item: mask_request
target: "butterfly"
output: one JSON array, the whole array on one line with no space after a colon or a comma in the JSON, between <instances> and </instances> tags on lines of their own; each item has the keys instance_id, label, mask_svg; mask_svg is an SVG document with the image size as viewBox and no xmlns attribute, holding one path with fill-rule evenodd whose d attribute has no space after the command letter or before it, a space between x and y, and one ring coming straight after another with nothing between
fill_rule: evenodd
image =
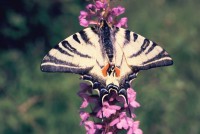
<instances>
[{"instance_id":1,"label":"butterfly","mask_svg":"<svg viewBox=\"0 0 200 134\"><path fill-rule=\"evenodd\" d=\"M123 97L128 104L127 95L127 89L130 88L131 82L133 80L136 78L139 71L159 67L172 65L173 61L169 54L161 47L154 42L134 32L132 32L126 29L120 28L110 24L105 20L101 20L99 25L87 28L70 36L62 41L52 49L49 52L43 59L41 65L41 70L45 72L58 72L73 73L81 75L81 79L91 82L92 87L98 92L101 104L103 102L105 97L110 94L113 89L118 95Z\"/></svg>"}]
</instances>

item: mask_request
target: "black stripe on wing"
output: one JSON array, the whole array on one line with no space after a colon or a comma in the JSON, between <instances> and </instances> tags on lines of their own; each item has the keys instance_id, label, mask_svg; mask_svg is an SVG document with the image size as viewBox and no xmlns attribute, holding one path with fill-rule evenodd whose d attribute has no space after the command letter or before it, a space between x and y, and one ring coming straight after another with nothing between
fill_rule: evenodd
<instances>
[{"instance_id":1,"label":"black stripe on wing","mask_svg":"<svg viewBox=\"0 0 200 134\"><path fill-rule=\"evenodd\" d=\"M127 30L125 32L125 40L124 45L128 44L130 41L130 32L131 31Z\"/></svg>"},{"instance_id":2,"label":"black stripe on wing","mask_svg":"<svg viewBox=\"0 0 200 134\"><path fill-rule=\"evenodd\" d=\"M47 65L43 65L42 67L41 65L41 70L45 72L61 72L70 73L74 73L82 75L86 74L93 68L91 67L87 67L83 68L79 67L70 68L66 66L61 66Z\"/></svg>"},{"instance_id":3,"label":"black stripe on wing","mask_svg":"<svg viewBox=\"0 0 200 134\"><path fill-rule=\"evenodd\" d=\"M91 27L92 32L97 35L98 35L98 30L96 29L99 29L95 26L93 27Z\"/></svg>"},{"instance_id":4,"label":"black stripe on wing","mask_svg":"<svg viewBox=\"0 0 200 134\"><path fill-rule=\"evenodd\" d=\"M143 64L147 64L154 61L161 59L161 58L170 57L167 52L163 49L160 53L156 55L152 58L147 61L143 62Z\"/></svg>"},{"instance_id":5,"label":"black stripe on wing","mask_svg":"<svg viewBox=\"0 0 200 134\"><path fill-rule=\"evenodd\" d=\"M150 47L145 54L147 54L154 50L154 49L157 45L154 41L153 43Z\"/></svg>"},{"instance_id":6,"label":"black stripe on wing","mask_svg":"<svg viewBox=\"0 0 200 134\"><path fill-rule=\"evenodd\" d=\"M55 49L61 53L67 55L71 57L73 57L73 55L72 55L66 51L59 47L59 45L57 45L53 48Z\"/></svg>"},{"instance_id":7,"label":"black stripe on wing","mask_svg":"<svg viewBox=\"0 0 200 134\"><path fill-rule=\"evenodd\" d=\"M134 33L133 34L134 43L137 39L138 37L138 34Z\"/></svg>"},{"instance_id":8,"label":"black stripe on wing","mask_svg":"<svg viewBox=\"0 0 200 134\"><path fill-rule=\"evenodd\" d=\"M74 64L66 61L60 60L55 57L48 54L44 57L44 58L42 62L43 63L54 63L59 65L63 65L75 67L78 66Z\"/></svg>"},{"instance_id":9,"label":"black stripe on wing","mask_svg":"<svg viewBox=\"0 0 200 134\"><path fill-rule=\"evenodd\" d=\"M44 58L41 65L41 70L44 72L67 72L71 73L84 74L88 73L93 67L81 67L77 65L66 61L60 60L55 57L48 54L44 57Z\"/></svg>"},{"instance_id":10,"label":"black stripe on wing","mask_svg":"<svg viewBox=\"0 0 200 134\"><path fill-rule=\"evenodd\" d=\"M173 61L169 59L164 59L166 60L161 60L147 65L143 66L133 66L133 69L140 70L147 70L153 68L165 66L168 66L173 65Z\"/></svg>"},{"instance_id":11,"label":"black stripe on wing","mask_svg":"<svg viewBox=\"0 0 200 134\"><path fill-rule=\"evenodd\" d=\"M60 43L64 46L62 47L64 47L71 52L75 54L81 56L79 57L90 58L92 57L86 54L83 54L79 52L73 47L72 47L68 41L65 40Z\"/></svg>"},{"instance_id":12,"label":"black stripe on wing","mask_svg":"<svg viewBox=\"0 0 200 134\"><path fill-rule=\"evenodd\" d=\"M147 61L146 61L142 63L144 65L142 66L133 66L134 69L142 70L146 70L152 68L164 66L169 66L173 64L173 61L167 52L163 49L160 53L156 55L152 58Z\"/></svg>"},{"instance_id":13,"label":"black stripe on wing","mask_svg":"<svg viewBox=\"0 0 200 134\"><path fill-rule=\"evenodd\" d=\"M144 52L148 46L149 46L150 42L148 39L144 39L143 46L142 44L141 48Z\"/></svg>"},{"instance_id":14,"label":"black stripe on wing","mask_svg":"<svg viewBox=\"0 0 200 134\"><path fill-rule=\"evenodd\" d=\"M92 45L92 44L89 39L87 33L83 30L79 32L80 35L82 39L85 43L86 44ZM92 30L92 29L91 28L91 30ZM94 30L94 29L93 28L93 30Z\"/></svg>"},{"instance_id":15,"label":"black stripe on wing","mask_svg":"<svg viewBox=\"0 0 200 134\"><path fill-rule=\"evenodd\" d=\"M130 56L129 58L137 57L138 56L145 51L148 46L149 46L150 42L148 39L144 39L142 46L141 46L140 50L139 50L135 53Z\"/></svg>"},{"instance_id":16,"label":"black stripe on wing","mask_svg":"<svg viewBox=\"0 0 200 134\"><path fill-rule=\"evenodd\" d=\"M75 35L74 33L73 38L76 42L80 44L80 40L78 38L76 33Z\"/></svg>"}]
</instances>

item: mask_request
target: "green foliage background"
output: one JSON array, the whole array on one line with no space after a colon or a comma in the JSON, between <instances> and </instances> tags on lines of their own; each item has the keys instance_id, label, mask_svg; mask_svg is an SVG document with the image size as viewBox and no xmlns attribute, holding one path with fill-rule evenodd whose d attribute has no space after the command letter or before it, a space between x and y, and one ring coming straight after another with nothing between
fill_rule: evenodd
<instances>
[{"instance_id":1,"label":"green foliage background","mask_svg":"<svg viewBox=\"0 0 200 134\"><path fill-rule=\"evenodd\" d=\"M42 73L40 70L40 63L44 55L56 44L68 36L82 29L79 25L78 20L79 11L83 9L88 2L79 0L1 0L0 3L0 134L69 134L85 133L84 129L79 126L79 115L78 113L81 100L76 94L79 88L79 76L70 74L60 74ZM152 40L161 44L171 55L174 60L174 65L170 67L153 69L148 71L141 72L138 77L133 83L133 87L137 92L137 100L142 106L136 110L137 119L141 122L140 127L145 134L200 134L200 95L199 91L200 73L200 37L200 0L124 0L118 3L126 7L126 11L125 16L129 19L128 23L129 29L138 33Z\"/></svg>"}]
</instances>

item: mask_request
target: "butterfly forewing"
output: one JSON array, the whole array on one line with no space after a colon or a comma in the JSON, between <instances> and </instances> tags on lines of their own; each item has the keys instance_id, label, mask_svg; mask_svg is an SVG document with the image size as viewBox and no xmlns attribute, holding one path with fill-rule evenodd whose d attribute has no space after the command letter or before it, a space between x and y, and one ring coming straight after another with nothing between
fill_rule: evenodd
<instances>
[{"instance_id":1,"label":"butterfly forewing","mask_svg":"<svg viewBox=\"0 0 200 134\"><path fill-rule=\"evenodd\" d=\"M140 35L125 29L121 28L119 28L118 31L115 36L116 40L116 45L120 45L123 50L127 64L133 69L140 70L144 70L157 67L164 66L168 66L173 64L173 62L171 58L167 52L162 48L155 43L147 39Z\"/></svg>"},{"instance_id":2,"label":"butterfly forewing","mask_svg":"<svg viewBox=\"0 0 200 134\"><path fill-rule=\"evenodd\" d=\"M93 32L91 28L87 28L69 37L62 41L54 48L50 50L50 51L44 58L41 65L41 70L47 72L67 72L80 74L84 74L89 72L96 64L97 55L101 60L99 61L102 65L103 60L101 52L99 43L98 42L99 38L98 35Z\"/></svg>"}]
</instances>

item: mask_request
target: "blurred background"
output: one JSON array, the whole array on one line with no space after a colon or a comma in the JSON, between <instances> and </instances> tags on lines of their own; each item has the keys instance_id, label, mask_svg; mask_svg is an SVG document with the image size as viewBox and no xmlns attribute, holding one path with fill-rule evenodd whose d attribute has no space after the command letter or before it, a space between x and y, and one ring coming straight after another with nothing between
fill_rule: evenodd
<instances>
[{"instance_id":1,"label":"blurred background","mask_svg":"<svg viewBox=\"0 0 200 134\"><path fill-rule=\"evenodd\" d=\"M82 101L76 94L79 89L80 80L78 75L53 73L44 73L40 71L40 64L42 59L47 52L59 42L70 35L83 29L79 24L78 19L79 13L85 6L88 2L83 0L0 0L0 134L64 134L68 133L72 134L85 133L84 128L79 126L79 108ZM137 100L142 106L135 111L137 116L136 120L140 120L140 127L145 134L200 134L200 93L199 89L200 83L200 17L200 0L195 0L124 0L117 3L126 7L126 12L123 16L128 16L128 29L140 34L158 43L169 52L174 61L174 65L170 67L159 68L141 72L133 83L133 87L137 92Z\"/></svg>"}]
</instances>

